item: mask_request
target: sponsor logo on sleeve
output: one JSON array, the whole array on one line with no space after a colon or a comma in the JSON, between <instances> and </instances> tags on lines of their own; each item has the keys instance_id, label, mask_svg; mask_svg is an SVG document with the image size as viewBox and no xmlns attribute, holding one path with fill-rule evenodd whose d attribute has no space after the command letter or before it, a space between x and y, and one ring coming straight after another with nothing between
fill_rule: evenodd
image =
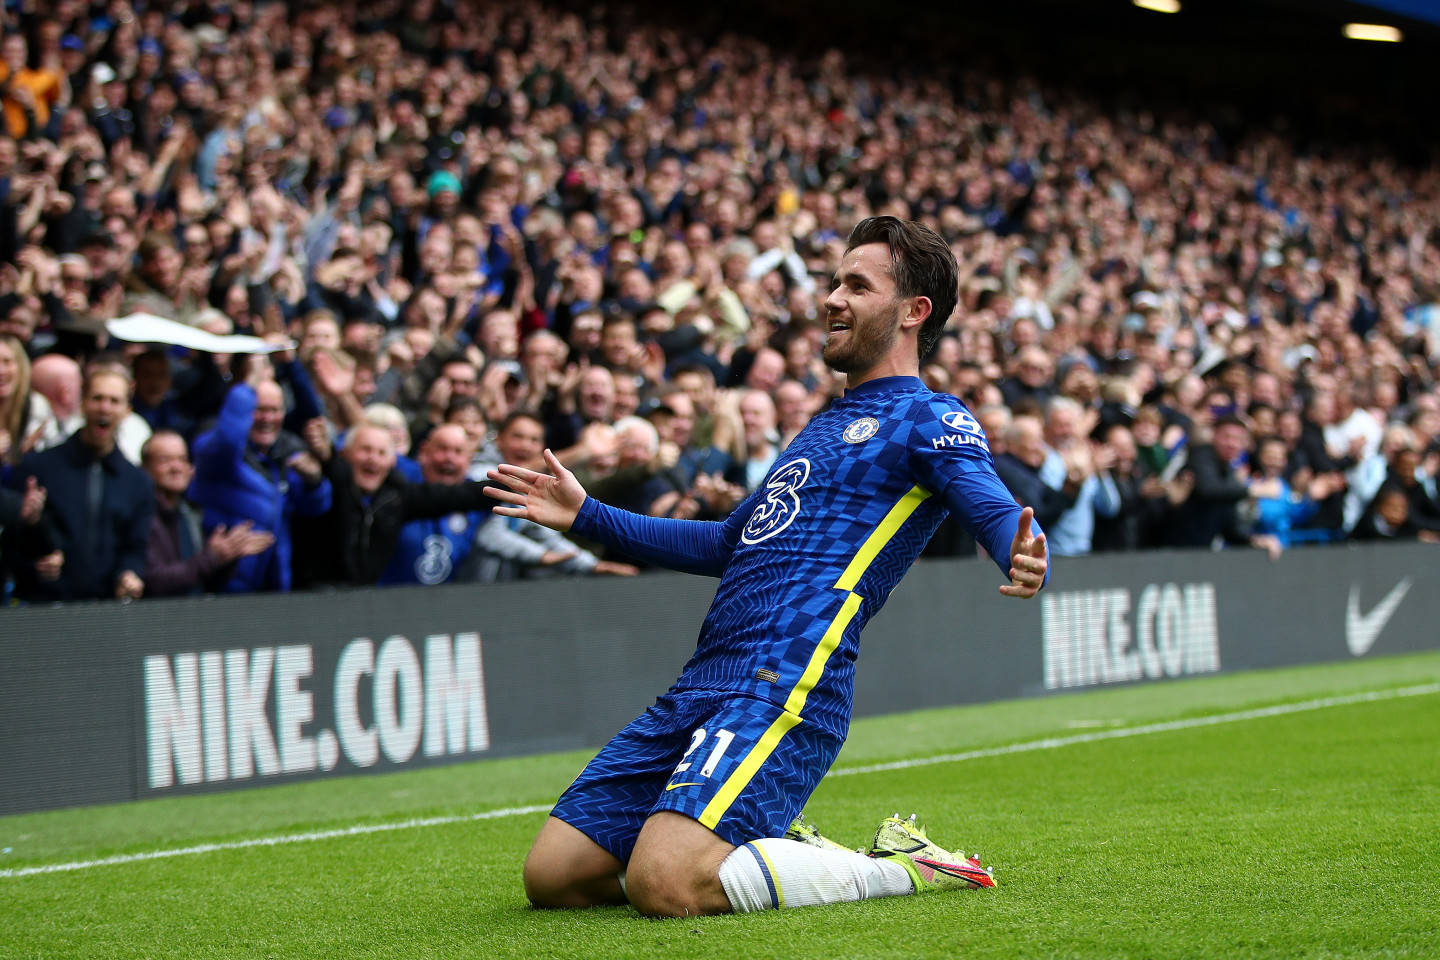
<instances>
[{"instance_id":1,"label":"sponsor logo on sleeve","mask_svg":"<svg viewBox=\"0 0 1440 960\"><path fill-rule=\"evenodd\" d=\"M954 410L941 415L941 422L951 431L942 433L931 441L934 449L958 448L968 446L975 446L988 451L989 449L983 429L977 419L965 410Z\"/></svg>"}]
</instances>

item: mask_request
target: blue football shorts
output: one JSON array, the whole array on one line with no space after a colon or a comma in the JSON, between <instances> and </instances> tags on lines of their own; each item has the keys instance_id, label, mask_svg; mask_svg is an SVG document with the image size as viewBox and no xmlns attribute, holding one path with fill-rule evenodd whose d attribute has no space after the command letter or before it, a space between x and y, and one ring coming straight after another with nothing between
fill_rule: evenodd
<instances>
[{"instance_id":1,"label":"blue football shorts","mask_svg":"<svg viewBox=\"0 0 1440 960\"><path fill-rule=\"evenodd\" d=\"M667 694L619 732L586 767L556 803L551 815L577 828L623 862L628 861L641 828L651 813L669 810L693 818L736 847L754 839L781 836L835 760L844 738L817 728L776 703L741 694L699 691Z\"/></svg>"}]
</instances>

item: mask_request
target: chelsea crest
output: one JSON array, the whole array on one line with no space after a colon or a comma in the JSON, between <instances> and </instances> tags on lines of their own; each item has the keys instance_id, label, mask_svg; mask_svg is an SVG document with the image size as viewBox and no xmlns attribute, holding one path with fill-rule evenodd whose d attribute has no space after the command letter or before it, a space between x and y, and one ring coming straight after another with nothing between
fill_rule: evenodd
<instances>
[{"instance_id":1,"label":"chelsea crest","mask_svg":"<svg viewBox=\"0 0 1440 960\"><path fill-rule=\"evenodd\" d=\"M842 433L842 438L845 442L853 444L863 442L871 438L878 432L879 426L878 420L872 417L865 417L856 420L847 425Z\"/></svg>"}]
</instances>

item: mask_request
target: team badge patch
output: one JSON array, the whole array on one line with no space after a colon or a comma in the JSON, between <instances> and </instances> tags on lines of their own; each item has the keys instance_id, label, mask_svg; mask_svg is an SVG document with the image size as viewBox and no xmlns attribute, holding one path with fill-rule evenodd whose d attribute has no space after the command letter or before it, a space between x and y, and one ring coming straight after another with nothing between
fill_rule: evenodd
<instances>
[{"instance_id":1,"label":"team badge patch","mask_svg":"<svg viewBox=\"0 0 1440 960\"><path fill-rule=\"evenodd\" d=\"M459 535L463 534L468 527L469 523L468 517L462 513L455 513L448 516L445 521L447 528L452 534Z\"/></svg>"},{"instance_id":2,"label":"team badge patch","mask_svg":"<svg viewBox=\"0 0 1440 960\"><path fill-rule=\"evenodd\" d=\"M842 433L842 438L845 442L853 444L863 442L871 438L878 432L879 426L878 420L872 417L863 417L848 424Z\"/></svg>"}]
</instances>

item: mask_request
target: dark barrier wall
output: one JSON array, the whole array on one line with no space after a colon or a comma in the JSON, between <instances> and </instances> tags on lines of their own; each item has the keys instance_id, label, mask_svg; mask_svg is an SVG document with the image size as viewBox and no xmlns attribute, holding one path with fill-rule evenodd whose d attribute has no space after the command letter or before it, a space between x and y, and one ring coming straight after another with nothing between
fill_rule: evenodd
<instances>
[{"instance_id":1,"label":"dark barrier wall","mask_svg":"<svg viewBox=\"0 0 1440 960\"><path fill-rule=\"evenodd\" d=\"M558 580L473 587L414 588L322 594L89 604L4 611L0 619L0 814L598 745L666 688L687 658L716 581L661 573L634 580ZM1440 647L1440 591L1430 570L1435 548L1386 546L1293 551L1274 564L1257 552L1140 554L1061 561L1045 594L1029 603L1002 598L995 566L984 561L937 561L917 564L866 632L857 682L856 711L861 715L1231 671Z\"/></svg>"}]
</instances>

